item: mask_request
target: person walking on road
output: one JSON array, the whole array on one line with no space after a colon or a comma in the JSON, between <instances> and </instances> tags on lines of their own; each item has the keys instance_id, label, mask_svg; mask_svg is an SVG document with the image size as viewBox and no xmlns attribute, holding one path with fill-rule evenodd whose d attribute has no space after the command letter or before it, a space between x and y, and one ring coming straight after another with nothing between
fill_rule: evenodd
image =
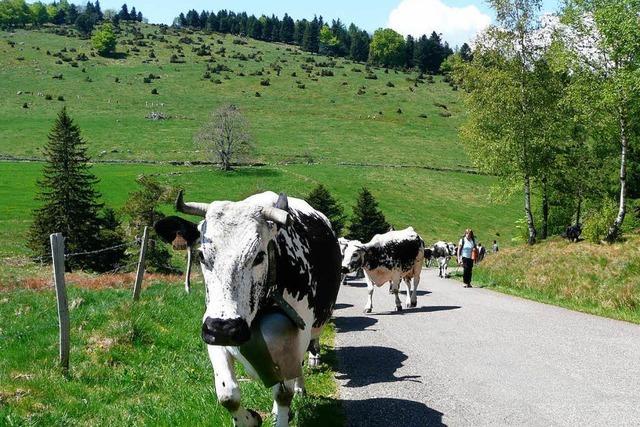
<instances>
[{"instance_id":1,"label":"person walking on road","mask_svg":"<svg viewBox=\"0 0 640 427\"><path fill-rule=\"evenodd\" d=\"M474 262L478 257L478 251L473 231L470 229L466 229L464 235L459 242L458 247L458 252L457 256L459 264L462 264L463 268L463 281L466 288L471 288L472 271Z\"/></svg>"}]
</instances>

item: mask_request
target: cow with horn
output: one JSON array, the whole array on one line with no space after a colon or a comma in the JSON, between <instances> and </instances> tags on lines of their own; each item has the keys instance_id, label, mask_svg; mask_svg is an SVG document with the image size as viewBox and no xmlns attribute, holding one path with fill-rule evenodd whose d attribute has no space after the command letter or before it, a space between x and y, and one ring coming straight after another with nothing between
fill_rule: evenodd
<instances>
[{"instance_id":1,"label":"cow with horn","mask_svg":"<svg viewBox=\"0 0 640 427\"><path fill-rule=\"evenodd\" d=\"M204 218L198 225L177 217L169 217L157 222L154 227L164 241L175 242L178 236L190 246L200 243L196 253L202 269L206 293L206 308L202 321L201 335L206 345L213 368L217 399L230 412L235 426L259 426L262 420L258 413L241 405L240 391L234 370L234 360L240 362L250 375L272 388L277 426L287 426L289 421L289 409L294 392L303 392L302 364L306 350L310 351L309 364L318 363L318 341L322 328L330 318L340 285L340 251L336 237L327 218L304 201L271 192L256 194L240 202L218 201L207 203L185 203L181 191L176 201L177 211Z\"/></svg>"}]
</instances>

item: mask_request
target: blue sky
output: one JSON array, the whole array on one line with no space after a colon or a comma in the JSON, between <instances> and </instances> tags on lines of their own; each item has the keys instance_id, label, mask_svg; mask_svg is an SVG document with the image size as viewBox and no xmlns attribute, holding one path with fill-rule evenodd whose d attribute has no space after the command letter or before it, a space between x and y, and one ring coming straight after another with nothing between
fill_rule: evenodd
<instances>
[{"instance_id":1,"label":"blue sky","mask_svg":"<svg viewBox=\"0 0 640 427\"><path fill-rule=\"evenodd\" d=\"M353 22L362 28L372 31L380 27L390 26L403 34L414 33L429 33L434 30L443 33L453 46L465 40L488 20L493 20L493 14L484 1L480 0L325 0L321 2L312 2L296 0L279 0L266 2L257 0L183 0L179 2L169 1L137 0L129 0L128 7L136 6L152 23L165 23L170 24L179 13L190 9L203 10L215 10L226 9L236 11L243 11L257 15L273 13L281 17L286 12L295 19L313 17L314 14L321 15L326 19L340 18L345 23ZM119 9L124 0L101 0L102 9ZM544 10L551 12L558 8L559 0L544 0ZM394 16L393 25L390 25L390 17L395 9L398 9ZM438 13L430 13L437 9Z\"/></svg>"}]
</instances>

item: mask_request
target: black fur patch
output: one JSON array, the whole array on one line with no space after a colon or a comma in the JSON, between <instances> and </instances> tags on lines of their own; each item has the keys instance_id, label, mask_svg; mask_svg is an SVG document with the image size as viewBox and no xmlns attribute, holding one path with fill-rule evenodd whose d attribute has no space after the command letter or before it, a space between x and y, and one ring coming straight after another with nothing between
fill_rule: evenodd
<instances>
[{"instance_id":1,"label":"black fur patch","mask_svg":"<svg viewBox=\"0 0 640 427\"><path fill-rule=\"evenodd\" d=\"M368 270L373 270L379 267L384 267L390 270L399 269L403 272L410 271L413 267L420 252L424 250L424 243L419 237L397 241L391 241L381 246L375 246L367 247L364 259L364 267Z\"/></svg>"},{"instance_id":2,"label":"black fur patch","mask_svg":"<svg viewBox=\"0 0 640 427\"><path fill-rule=\"evenodd\" d=\"M286 290L299 300L308 297L315 316L314 328L320 326L329 320L336 300L340 284L340 272L341 258L339 245L333 231L327 223L316 215L309 215L293 210L289 210L293 220L291 225L280 230L276 239L278 246L277 269L277 280L279 292ZM293 245L287 244L288 239Z\"/></svg>"}]
</instances>

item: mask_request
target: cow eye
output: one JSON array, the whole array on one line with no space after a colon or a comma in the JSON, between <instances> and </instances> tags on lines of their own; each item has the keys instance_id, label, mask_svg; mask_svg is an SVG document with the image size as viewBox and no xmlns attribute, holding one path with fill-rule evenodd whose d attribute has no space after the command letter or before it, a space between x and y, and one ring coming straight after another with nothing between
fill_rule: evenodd
<instances>
[{"instance_id":1,"label":"cow eye","mask_svg":"<svg viewBox=\"0 0 640 427\"><path fill-rule=\"evenodd\" d=\"M260 264L264 261L265 256L265 252L264 251L260 251L256 256L253 263L253 266L256 266Z\"/></svg>"}]
</instances>

